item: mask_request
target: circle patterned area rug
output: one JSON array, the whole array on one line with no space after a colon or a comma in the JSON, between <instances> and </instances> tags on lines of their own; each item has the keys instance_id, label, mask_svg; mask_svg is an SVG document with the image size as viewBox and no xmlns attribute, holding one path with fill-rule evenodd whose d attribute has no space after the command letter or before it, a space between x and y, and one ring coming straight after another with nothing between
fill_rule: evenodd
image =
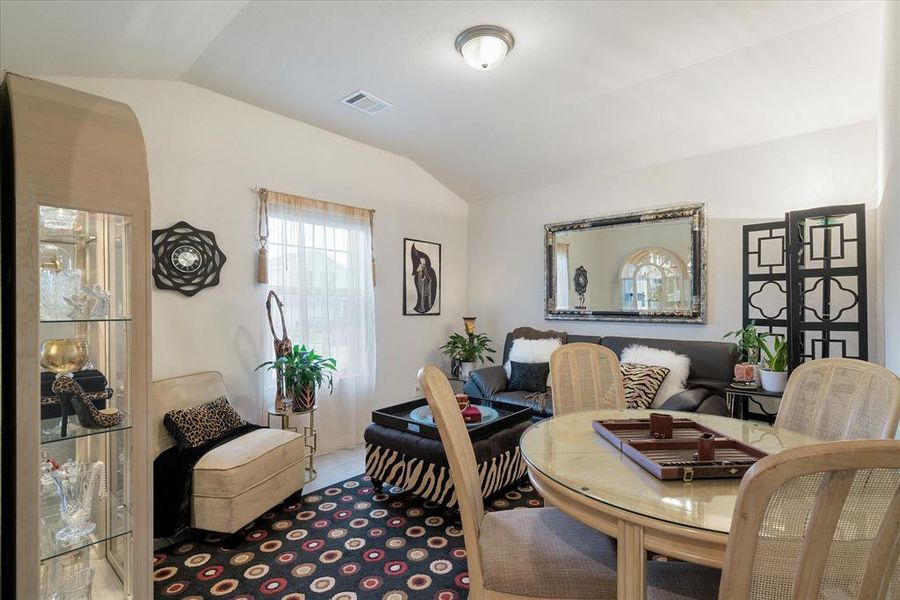
<instances>
[{"instance_id":1,"label":"circle patterned area rug","mask_svg":"<svg viewBox=\"0 0 900 600\"><path fill-rule=\"evenodd\" d=\"M155 598L206 599L210 598L300 600L399 600L416 599L457 600L468 596L468 578L466 556L458 512L389 486L376 493L368 476L361 475L301 497L291 497L232 536L201 531L189 539L154 553ZM526 478L485 501L486 511L544 506L542 501Z\"/></svg>"}]
</instances>

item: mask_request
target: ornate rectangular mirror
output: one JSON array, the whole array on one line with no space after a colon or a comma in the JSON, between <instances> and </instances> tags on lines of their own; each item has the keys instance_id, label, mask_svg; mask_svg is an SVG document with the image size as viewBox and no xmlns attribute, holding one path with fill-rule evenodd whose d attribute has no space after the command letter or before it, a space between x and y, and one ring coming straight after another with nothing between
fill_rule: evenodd
<instances>
[{"instance_id":1,"label":"ornate rectangular mirror","mask_svg":"<svg viewBox=\"0 0 900 600\"><path fill-rule=\"evenodd\" d=\"M545 294L546 320L577 320L706 323L706 225L704 204L692 204L546 225Z\"/></svg>"}]
</instances>

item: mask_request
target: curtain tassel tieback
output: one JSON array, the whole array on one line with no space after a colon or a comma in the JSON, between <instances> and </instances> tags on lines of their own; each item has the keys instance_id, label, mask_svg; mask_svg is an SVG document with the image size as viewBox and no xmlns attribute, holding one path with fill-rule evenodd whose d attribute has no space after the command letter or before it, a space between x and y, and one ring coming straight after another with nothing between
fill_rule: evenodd
<instances>
[{"instance_id":1,"label":"curtain tassel tieback","mask_svg":"<svg viewBox=\"0 0 900 600\"><path fill-rule=\"evenodd\" d=\"M257 265L257 283L262 284L268 284L267 240L269 232L267 199L268 201L268 190L264 189L259 189L259 221L258 225L259 241L259 245Z\"/></svg>"}]
</instances>

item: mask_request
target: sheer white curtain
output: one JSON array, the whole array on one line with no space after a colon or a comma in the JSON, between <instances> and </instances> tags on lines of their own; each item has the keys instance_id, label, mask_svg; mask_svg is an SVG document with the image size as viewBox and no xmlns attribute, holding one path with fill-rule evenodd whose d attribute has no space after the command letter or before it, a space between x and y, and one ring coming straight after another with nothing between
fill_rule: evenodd
<instances>
[{"instance_id":1,"label":"sheer white curtain","mask_svg":"<svg viewBox=\"0 0 900 600\"><path fill-rule=\"evenodd\" d=\"M320 389L317 398L318 451L322 453L363 443L363 430L370 421L374 402L375 376L375 326L372 248L372 211L308 199L286 194L268 192L268 276L270 285L283 301L288 334L294 344L304 344L323 355L336 358L337 371L334 377L334 393L330 395L326 388ZM266 398L274 398L274 378L266 377ZM281 332L275 316L276 332ZM267 324L266 337L271 337Z\"/></svg>"}]
</instances>

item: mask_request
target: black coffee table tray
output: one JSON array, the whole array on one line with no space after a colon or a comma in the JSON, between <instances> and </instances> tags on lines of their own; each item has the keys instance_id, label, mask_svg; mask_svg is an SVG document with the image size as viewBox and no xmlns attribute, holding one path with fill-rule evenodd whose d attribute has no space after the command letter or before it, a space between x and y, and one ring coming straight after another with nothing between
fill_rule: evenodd
<instances>
[{"instance_id":1,"label":"black coffee table tray","mask_svg":"<svg viewBox=\"0 0 900 600\"><path fill-rule=\"evenodd\" d=\"M440 436L436 425L424 423L413 420L410 416L411 411L427 404L427 400L423 398L372 411L372 418L373 422L380 425L407 432L431 439L439 440ZM530 408L513 404L472 397L469 403L491 407L499 413L499 418L487 423L467 428L470 438L474 441L483 439L499 431L507 429L512 426L525 421L530 420L532 412Z\"/></svg>"}]
</instances>

